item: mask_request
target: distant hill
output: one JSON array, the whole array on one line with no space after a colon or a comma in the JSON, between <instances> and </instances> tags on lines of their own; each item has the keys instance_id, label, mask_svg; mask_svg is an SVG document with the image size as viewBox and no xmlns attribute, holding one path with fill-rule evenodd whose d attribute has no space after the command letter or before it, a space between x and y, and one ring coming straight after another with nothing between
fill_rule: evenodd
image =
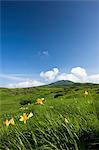
<instances>
[{"instance_id":1,"label":"distant hill","mask_svg":"<svg viewBox=\"0 0 99 150\"><path fill-rule=\"evenodd\" d=\"M57 81L53 83L51 83L47 85L44 86L47 87L67 87L65 88L70 87L80 87L78 86L83 87L90 87L94 85L97 85L95 86L99 85L99 84L89 83L77 83L67 80L60 80L62 81Z\"/></svg>"},{"instance_id":2,"label":"distant hill","mask_svg":"<svg viewBox=\"0 0 99 150\"><path fill-rule=\"evenodd\" d=\"M77 82L73 82L69 80L62 80L58 81L48 84L35 87L30 87L16 88L12 88L13 89L31 89L31 88L35 89L39 87L39 88L42 87L67 87L65 88L75 86L75 87L82 86L80 87L84 86L86 87L89 86L97 85L95 86L99 85L99 84L91 83L83 83ZM11 88L1 87L0 86L0 90L2 90L11 89Z\"/></svg>"},{"instance_id":3,"label":"distant hill","mask_svg":"<svg viewBox=\"0 0 99 150\"><path fill-rule=\"evenodd\" d=\"M50 84L47 86L67 86L75 84L74 83L74 82L67 80L60 80L62 81L58 81Z\"/></svg>"}]
</instances>

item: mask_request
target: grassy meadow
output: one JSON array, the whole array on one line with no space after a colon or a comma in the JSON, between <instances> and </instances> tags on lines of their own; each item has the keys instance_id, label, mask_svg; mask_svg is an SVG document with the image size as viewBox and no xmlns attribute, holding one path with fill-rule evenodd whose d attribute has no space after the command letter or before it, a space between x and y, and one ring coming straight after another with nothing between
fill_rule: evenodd
<instances>
[{"instance_id":1,"label":"grassy meadow","mask_svg":"<svg viewBox=\"0 0 99 150\"><path fill-rule=\"evenodd\" d=\"M1 142L0 147L1 150L94 150L98 149L99 143L98 139L99 131L99 84L86 84L74 83L66 81L61 81L49 85L38 87L27 88L15 89L11 89L1 88L0 91L0 138ZM26 124L22 121L20 121L20 118L25 112L28 116L32 111L33 116L26 120ZM6 119L10 120L12 117L14 120L14 125L10 125L10 123L7 127L4 123ZM44 98L43 104L36 104L36 100L39 98ZM89 91L87 96L84 95L84 91Z\"/></svg>"}]
</instances>

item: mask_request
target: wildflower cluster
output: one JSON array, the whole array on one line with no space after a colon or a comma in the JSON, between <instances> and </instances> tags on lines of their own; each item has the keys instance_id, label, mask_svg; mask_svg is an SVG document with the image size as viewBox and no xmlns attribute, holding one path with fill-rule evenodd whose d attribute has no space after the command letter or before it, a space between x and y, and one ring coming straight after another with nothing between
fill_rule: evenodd
<instances>
[{"instance_id":1,"label":"wildflower cluster","mask_svg":"<svg viewBox=\"0 0 99 150\"><path fill-rule=\"evenodd\" d=\"M14 119L13 118L9 120L7 118L4 122L4 123L6 126L13 125L15 125Z\"/></svg>"},{"instance_id":2,"label":"wildflower cluster","mask_svg":"<svg viewBox=\"0 0 99 150\"><path fill-rule=\"evenodd\" d=\"M21 114L19 121L23 121L25 125L27 123L25 122L33 116L33 113L31 111L29 115L28 115L25 113L24 112L22 116ZM6 126L13 125L15 125L14 118L13 118L9 120L7 118L4 122L4 123ZM44 98L37 98L36 103L36 104L40 104L40 105L44 104L44 100L45 102ZM20 110L27 110L29 108L27 107L21 107Z\"/></svg>"},{"instance_id":3,"label":"wildflower cluster","mask_svg":"<svg viewBox=\"0 0 99 150\"><path fill-rule=\"evenodd\" d=\"M33 113L31 111L29 115L28 115L25 113L23 113L23 116L21 115L19 120L24 122L25 125L26 123L26 121L33 116ZM15 125L14 118L13 118L9 120L7 118L4 122L4 123L6 126L13 125Z\"/></svg>"}]
</instances>

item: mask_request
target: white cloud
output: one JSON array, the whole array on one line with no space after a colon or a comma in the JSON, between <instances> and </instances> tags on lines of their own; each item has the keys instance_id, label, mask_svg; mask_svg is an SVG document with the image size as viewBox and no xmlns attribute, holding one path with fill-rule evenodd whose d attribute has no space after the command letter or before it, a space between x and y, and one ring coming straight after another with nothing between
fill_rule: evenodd
<instances>
[{"instance_id":1,"label":"white cloud","mask_svg":"<svg viewBox=\"0 0 99 150\"><path fill-rule=\"evenodd\" d=\"M6 87L9 88L18 88L31 87L40 86L45 84L42 82L40 82L36 80L27 80L27 81L15 83L11 84L7 84Z\"/></svg>"},{"instance_id":2,"label":"white cloud","mask_svg":"<svg viewBox=\"0 0 99 150\"><path fill-rule=\"evenodd\" d=\"M78 78L78 81L83 83L87 82L94 83L99 83L99 74L88 75L85 69L80 67L76 67L71 69L71 73L75 75L74 76Z\"/></svg>"},{"instance_id":3,"label":"white cloud","mask_svg":"<svg viewBox=\"0 0 99 150\"><path fill-rule=\"evenodd\" d=\"M54 68L51 70L45 72L41 72L40 75L40 77L44 78L46 80L45 84L44 82L37 81L39 80L34 80L31 75L17 74L0 74L1 80L1 85L0 85L1 87L14 88L32 87L36 86L40 86L49 83L47 82L52 82L60 80L69 80L74 82L87 83L85 82L90 83L95 83L99 84L99 72L98 74L94 74L88 75L85 69L81 67L74 67L74 69L73 67L69 73L64 72L62 73L61 74L58 68Z\"/></svg>"},{"instance_id":4,"label":"white cloud","mask_svg":"<svg viewBox=\"0 0 99 150\"><path fill-rule=\"evenodd\" d=\"M99 83L99 74L96 74L88 76L88 82L97 83Z\"/></svg>"},{"instance_id":5,"label":"white cloud","mask_svg":"<svg viewBox=\"0 0 99 150\"><path fill-rule=\"evenodd\" d=\"M40 75L42 77L45 79L49 80L53 80L58 76L59 72L58 68L53 68L53 69L46 72L41 72Z\"/></svg>"},{"instance_id":6,"label":"white cloud","mask_svg":"<svg viewBox=\"0 0 99 150\"><path fill-rule=\"evenodd\" d=\"M87 75L88 77L86 70L84 68L78 67L73 68L71 69L71 73L77 78L78 78L78 82L82 82L82 83L87 81Z\"/></svg>"},{"instance_id":7,"label":"white cloud","mask_svg":"<svg viewBox=\"0 0 99 150\"><path fill-rule=\"evenodd\" d=\"M47 50L42 50L44 51L40 51L37 53L41 56L49 56L49 51Z\"/></svg>"},{"instance_id":8,"label":"white cloud","mask_svg":"<svg viewBox=\"0 0 99 150\"><path fill-rule=\"evenodd\" d=\"M44 85L44 83L36 80L33 80L31 75L29 74L0 74L1 81L0 86L0 87L13 88L17 88L28 87L32 87L37 86Z\"/></svg>"},{"instance_id":9,"label":"white cloud","mask_svg":"<svg viewBox=\"0 0 99 150\"><path fill-rule=\"evenodd\" d=\"M42 54L48 56L49 54L48 50L46 50L42 52Z\"/></svg>"},{"instance_id":10,"label":"white cloud","mask_svg":"<svg viewBox=\"0 0 99 150\"><path fill-rule=\"evenodd\" d=\"M63 74L60 74L57 78L57 80L69 80L75 82L80 82L79 77L78 79L75 75L71 74L61 73Z\"/></svg>"},{"instance_id":11,"label":"white cloud","mask_svg":"<svg viewBox=\"0 0 99 150\"><path fill-rule=\"evenodd\" d=\"M85 82L95 83L99 83L99 74L96 74L88 75L85 69L81 67L75 67L71 69L70 73L65 73L67 72L63 73L60 73L58 68L55 68L49 71L45 72L42 72L41 71L40 76L50 81L53 80L51 81L55 80L53 81L62 80L69 80L74 82L87 83Z\"/></svg>"},{"instance_id":12,"label":"white cloud","mask_svg":"<svg viewBox=\"0 0 99 150\"><path fill-rule=\"evenodd\" d=\"M71 73L79 77L86 77L87 75L86 70L84 68L78 67L73 68L71 69Z\"/></svg>"}]
</instances>

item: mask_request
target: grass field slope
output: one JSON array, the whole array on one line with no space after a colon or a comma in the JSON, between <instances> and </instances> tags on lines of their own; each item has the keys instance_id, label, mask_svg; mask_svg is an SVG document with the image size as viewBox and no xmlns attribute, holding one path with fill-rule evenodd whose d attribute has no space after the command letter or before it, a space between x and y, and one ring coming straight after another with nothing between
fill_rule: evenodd
<instances>
[{"instance_id":1,"label":"grass field slope","mask_svg":"<svg viewBox=\"0 0 99 150\"><path fill-rule=\"evenodd\" d=\"M0 119L0 138L1 142L0 147L1 150L98 150L99 148L99 107L99 84L83 83L74 83L70 81L60 81L47 85L38 87L24 88L9 89L5 88L0 88Z\"/></svg>"}]
</instances>

